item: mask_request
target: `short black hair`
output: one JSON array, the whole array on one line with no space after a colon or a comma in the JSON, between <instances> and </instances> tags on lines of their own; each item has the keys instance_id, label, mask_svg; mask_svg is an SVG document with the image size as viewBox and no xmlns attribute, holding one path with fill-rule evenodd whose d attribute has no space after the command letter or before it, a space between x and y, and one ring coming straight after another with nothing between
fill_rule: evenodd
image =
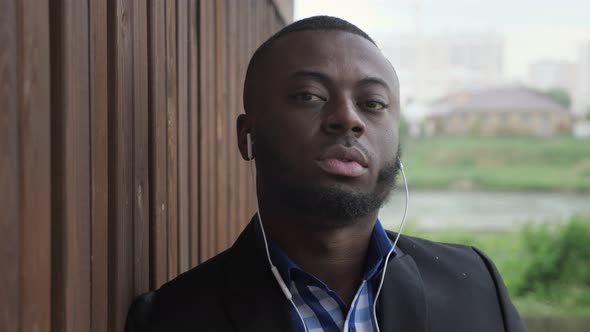
<instances>
[{"instance_id":1,"label":"short black hair","mask_svg":"<svg viewBox=\"0 0 590 332\"><path fill-rule=\"evenodd\" d=\"M244 85L243 98L244 108L247 113L251 106L250 95L250 91L251 81L256 68L262 57L271 47L276 41L289 34L295 32L311 30L315 31L324 30L337 30L355 34L367 40L376 46L376 43L362 30L355 25L345 20L335 17L322 15L307 18L294 22L284 27L269 38L264 43L259 46L252 56L248 65Z\"/></svg>"}]
</instances>

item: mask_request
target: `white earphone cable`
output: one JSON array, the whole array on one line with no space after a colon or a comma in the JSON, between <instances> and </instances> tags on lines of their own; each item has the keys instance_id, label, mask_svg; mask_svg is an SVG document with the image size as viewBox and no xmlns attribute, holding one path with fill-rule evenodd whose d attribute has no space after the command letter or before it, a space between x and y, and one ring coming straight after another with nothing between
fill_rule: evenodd
<instances>
[{"instance_id":1,"label":"white earphone cable","mask_svg":"<svg viewBox=\"0 0 590 332\"><path fill-rule=\"evenodd\" d=\"M402 221L399 228L398 233L393 243L392 248L387 255L383 267L383 271L377 291L375 294L373 305L373 316L377 330L377 332L380 332L376 312L377 303L384 281L386 273L388 263L391 255L394 251L398 241L401 235L403 228L405 224L408 210L409 200L409 194L407 181L406 177L401 160L399 161L400 168L404 182L405 192L405 207L403 216Z\"/></svg>"}]
</instances>

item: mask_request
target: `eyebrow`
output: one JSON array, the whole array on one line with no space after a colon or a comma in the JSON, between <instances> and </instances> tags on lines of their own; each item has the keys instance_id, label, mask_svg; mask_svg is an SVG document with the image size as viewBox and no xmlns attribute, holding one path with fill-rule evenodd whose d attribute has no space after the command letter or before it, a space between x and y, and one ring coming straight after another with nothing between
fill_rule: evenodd
<instances>
[{"instance_id":1,"label":"eyebrow","mask_svg":"<svg viewBox=\"0 0 590 332\"><path fill-rule=\"evenodd\" d=\"M388 83L384 80L380 78L376 77L366 77L358 82L357 85L358 86L374 84L380 85L387 89L387 90L391 90L391 88Z\"/></svg>"},{"instance_id":2,"label":"eyebrow","mask_svg":"<svg viewBox=\"0 0 590 332\"><path fill-rule=\"evenodd\" d=\"M328 76L321 72L310 70L299 70L292 73L289 77L296 78L311 78L318 81L325 83L332 81ZM384 80L378 77L366 77L357 82L356 86L360 86L374 84L380 85L389 90L391 89L388 83Z\"/></svg>"},{"instance_id":3,"label":"eyebrow","mask_svg":"<svg viewBox=\"0 0 590 332\"><path fill-rule=\"evenodd\" d=\"M330 78L326 75L322 73L317 71L307 70L300 70L293 72L290 76L290 77L295 78L311 78L325 83L330 81Z\"/></svg>"}]
</instances>

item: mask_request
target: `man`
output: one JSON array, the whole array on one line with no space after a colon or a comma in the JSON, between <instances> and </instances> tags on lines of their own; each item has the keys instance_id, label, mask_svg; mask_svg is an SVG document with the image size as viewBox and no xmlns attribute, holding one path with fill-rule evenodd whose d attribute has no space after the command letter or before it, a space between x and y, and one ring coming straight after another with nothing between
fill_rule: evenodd
<instances>
[{"instance_id":1,"label":"man","mask_svg":"<svg viewBox=\"0 0 590 332\"><path fill-rule=\"evenodd\" d=\"M392 190L401 165L398 132L400 109L399 83L395 71L368 35L352 24L333 17L319 16L296 22L279 31L256 51L249 65L244 88L244 113L237 120L238 145L243 158L255 161L259 210L232 248L167 283L151 296L145 331L479 331L524 331L523 325L492 262L475 248L444 244L403 236L393 249L396 234L384 231L377 218L378 212ZM137 308L130 313L130 326L135 324ZM277 268L276 276L271 271L271 264Z\"/></svg>"}]
</instances>

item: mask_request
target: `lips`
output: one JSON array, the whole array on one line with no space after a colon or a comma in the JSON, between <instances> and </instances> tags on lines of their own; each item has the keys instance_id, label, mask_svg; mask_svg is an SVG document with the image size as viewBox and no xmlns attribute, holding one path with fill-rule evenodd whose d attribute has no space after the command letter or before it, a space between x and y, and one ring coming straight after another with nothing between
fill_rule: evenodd
<instances>
[{"instance_id":1,"label":"lips","mask_svg":"<svg viewBox=\"0 0 590 332\"><path fill-rule=\"evenodd\" d=\"M367 158L358 148L352 147L346 147L342 145L333 145L324 152L317 162L320 168L326 172L331 174L348 177L358 177L367 172L368 163Z\"/></svg>"}]
</instances>

